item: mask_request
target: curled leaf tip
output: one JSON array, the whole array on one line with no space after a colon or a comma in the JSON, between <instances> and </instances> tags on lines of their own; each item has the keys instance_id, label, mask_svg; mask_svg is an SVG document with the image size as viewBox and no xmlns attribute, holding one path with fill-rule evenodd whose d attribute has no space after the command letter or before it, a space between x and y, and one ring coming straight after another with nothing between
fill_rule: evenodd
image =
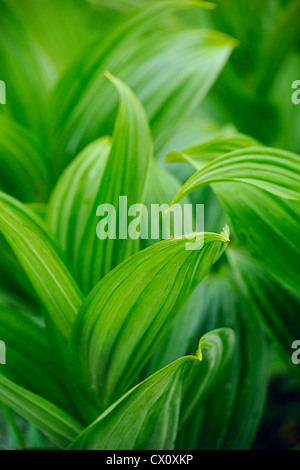
<instances>
[{"instance_id":1,"label":"curled leaf tip","mask_svg":"<svg viewBox=\"0 0 300 470\"><path fill-rule=\"evenodd\" d=\"M108 71L105 71L104 74L104 76L108 79L113 82L114 81L117 79Z\"/></svg>"},{"instance_id":2,"label":"curled leaf tip","mask_svg":"<svg viewBox=\"0 0 300 470\"><path fill-rule=\"evenodd\" d=\"M170 204L172 205L168 207L164 212L164 214L165 214L169 213L172 209L174 205L175 204Z\"/></svg>"},{"instance_id":3,"label":"curled leaf tip","mask_svg":"<svg viewBox=\"0 0 300 470\"><path fill-rule=\"evenodd\" d=\"M229 244L230 240L230 229L228 225L226 224L223 229L222 231L222 235L223 235L227 243L228 242Z\"/></svg>"},{"instance_id":4,"label":"curled leaf tip","mask_svg":"<svg viewBox=\"0 0 300 470\"><path fill-rule=\"evenodd\" d=\"M203 356L201 347L201 343L199 343L199 346L197 351L196 356L199 360L200 361L204 360L203 359Z\"/></svg>"}]
</instances>

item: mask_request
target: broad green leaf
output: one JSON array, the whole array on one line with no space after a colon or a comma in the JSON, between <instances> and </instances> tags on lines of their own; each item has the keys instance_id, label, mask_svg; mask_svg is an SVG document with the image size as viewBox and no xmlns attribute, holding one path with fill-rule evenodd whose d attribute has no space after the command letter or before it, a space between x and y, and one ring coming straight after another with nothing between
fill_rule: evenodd
<instances>
[{"instance_id":1,"label":"broad green leaf","mask_svg":"<svg viewBox=\"0 0 300 470\"><path fill-rule=\"evenodd\" d=\"M9 407L18 414L33 424L39 429L57 446L63 448L70 444L82 430L82 426L67 414L53 404L33 393L17 385L13 382L6 378L0 372L0 401Z\"/></svg>"},{"instance_id":2,"label":"broad green leaf","mask_svg":"<svg viewBox=\"0 0 300 470\"><path fill-rule=\"evenodd\" d=\"M228 328L220 328L209 332L202 337L200 344L200 349L197 353L202 360L203 351L205 350L206 360L203 364L203 372L205 376L205 380L200 380L195 369L187 378L183 385L183 394L182 407L180 419L180 427L187 421L189 417L193 417L203 402L203 400L209 396L218 381L222 380L228 362L232 355L235 343L233 331Z\"/></svg>"},{"instance_id":3,"label":"broad green leaf","mask_svg":"<svg viewBox=\"0 0 300 470\"><path fill-rule=\"evenodd\" d=\"M208 376L212 374L216 379L220 373L220 368L212 366L214 356L221 354L229 354L234 338L231 330L218 330L205 335L200 342L197 356L188 356L177 360L156 373L132 389L109 408L91 425L80 434L70 447L72 449L89 450L93 449L104 450L170 450L174 448L178 427L182 383L191 372L198 375L198 383L207 384ZM205 390L205 386L203 385L202 394Z\"/></svg>"},{"instance_id":4,"label":"broad green leaf","mask_svg":"<svg viewBox=\"0 0 300 470\"><path fill-rule=\"evenodd\" d=\"M195 189L206 184L213 183L213 188L230 218L235 231L241 242L269 275L298 295L300 278L297 266L300 261L300 252L298 240L300 227L299 172L300 159L298 155L279 150L260 148L251 148L233 152L218 158L199 171L186 182L173 200L174 204ZM284 252L284 263L280 256ZM219 167L221 161L223 170Z\"/></svg>"},{"instance_id":5,"label":"broad green leaf","mask_svg":"<svg viewBox=\"0 0 300 470\"><path fill-rule=\"evenodd\" d=\"M13 121L3 116L0 116L0 183L3 190L25 202L41 201L45 201L49 195L51 179L50 171L47 164L41 147L30 133Z\"/></svg>"},{"instance_id":6,"label":"broad green leaf","mask_svg":"<svg viewBox=\"0 0 300 470\"><path fill-rule=\"evenodd\" d=\"M82 302L82 296L78 287L58 253L55 243L48 234L41 220L32 212L19 202L3 193L0 193L0 229L10 245L31 282L37 294L47 310L58 331L63 337L68 338L77 312Z\"/></svg>"},{"instance_id":7,"label":"broad green leaf","mask_svg":"<svg viewBox=\"0 0 300 470\"><path fill-rule=\"evenodd\" d=\"M111 138L105 137L93 142L85 149L81 153L67 168L61 176L52 193L47 209L47 221L52 233L56 234L63 249L67 254L78 276L80 274L75 267L75 259L78 253L83 230L87 220L87 215L90 211L96 196L103 174L109 153L111 149ZM96 235L96 228L93 233Z\"/></svg>"},{"instance_id":8,"label":"broad green leaf","mask_svg":"<svg viewBox=\"0 0 300 470\"><path fill-rule=\"evenodd\" d=\"M50 121L53 128L51 136L54 146L51 150L57 172L61 171L74 156L89 143L103 135L111 135L117 104L103 75L106 69L120 78L133 89L145 107L153 131L156 151L162 147L191 110L195 108L211 87L227 60L235 44L234 40L223 34L214 31L196 30L173 32L163 28L153 28L154 24L164 15L184 8L197 7L211 7L211 4L204 2L193 2L165 1L160 3L156 3L128 17L101 41L97 39L87 47L62 77L51 99Z\"/></svg>"},{"instance_id":9,"label":"broad green leaf","mask_svg":"<svg viewBox=\"0 0 300 470\"><path fill-rule=\"evenodd\" d=\"M255 260L244 250L235 248L227 251L227 255L239 288L246 299L248 304L264 326L267 333L274 342L290 370L299 376L299 369L291 362L291 346L295 338L295 332L300 330L300 320L299 316L300 304L300 298L280 286L275 282L263 271Z\"/></svg>"},{"instance_id":10,"label":"broad green leaf","mask_svg":"<svg viewBox=\"0 0 300 470\"><path fill-rule=\"evenodd\" d=\"M165 161L170 162L187 162L197 170L201 169L213 160L225 154L245 147L246 148L259 145L257 141L246 135L235 133L236 134L228 133L227 134L223 134L212 139L201 143L200 144L186 149L182 152L171 152L166 156Z\"/></svg>"},{"instance_id":11,"label":"broad green leaf","mask_svg":"<svg viewBox=\"0 0 300 470\"><path fill-rule=\"evenodd\" d=\"M177 237L160 242L132 256L104 277L94 288L84 302L77 317L71 337L69 353L69 360L73 365L75 374L79 379L82 387L92 393L103 409L122 395L136 380L170 327L180 309L190 295L194 288L207 273L214 262L219 258L228 241L228 231L222 235L206 233L195 234L193 251L186 237Z\"/></svg>"},{"instance_id":12,"label":"broad green leaf","mask_svg":"<svg viewBox=\"0 0 300 470\"><path fill-rule=\"evenodd\" d=\"M202 301L204 303L202 283L200 283L194 290L190 297L183 307L181 311L177 316L169 332L166 336L151 360L149 367L147 369L147 373L153 373L170 363L187 354L191 354L195 347L195 340L197 337L196 333L199 329L199 324L202 321L200 313Z\"/></svg>"},{"instance_id":13,"label":"broad green leaf","mask_svg":"<svg viewBox=\"0 0 300 470\"><path fill-rule=\"evenodd\" d=\"M235 284L228 267L222 267L220 271L211 274L205 278L200 287L203 299L198 308L198 326L196 330L198 335L212 328L220 328L229 327L233 330L236 340L232 359L226 367L222 366L223 374L218 384L203 406L197 403L197 388L190 386L188 379L185 385L188 391L182 413L180 431L178 441L178 446L183 449L188 446L195 449L245 449L250 448L258 428L264 408L266 395L269 366L269 347L255 316L251 309L247 309L247 299L240 295L236 288Z\"/></svg>"},{"instance_id":14,"label":"broad green leaf","mask_svg":"<svg viewBox=\"0 0 300 470\"><path fill-rule=\"evenodd\" d=\"M143 202L149 167L152 156L152 141L146 116L142 107L130 89L116 78L109 76L119 92L121 98L119 112L115 126L112 143L107 139L102 139L90 145L73 163L62 176L52 197L49 210L49 217L52 230L59 238L62 245L67 251L74 269L75 276L84 292L89 292L94 285L110 270L139 249L139 241L126 236L130 219L124 221L124 214L131 205ZM98 214L98 207L102 204L113 206L115 213L115 221L108 215L109 230L114 230L116 237L107 239L107 227L103 229L99 239L96 233L105 213ZM121 205L120 196L126 196L126 209ZM119 229L126 234L123 238L118 235ZM101 219L96 215L102 215Z\"/></svg>"},{"instance_id":15,"label":"broad green leaf","mask_svg":"<svg viewBox=\"0 0 300 470\"><path fill-rule=\"evenodd\" d=\"M219 157L194 174L183 186L174 199L173 203L177 203L183 197L195 190L205 185L220 182L239 182L246 183L265 190L277 196L289 199L300 200L300 156L289 152L261 147L253 147L228 153Z\"/></svg>"}]
</instances>

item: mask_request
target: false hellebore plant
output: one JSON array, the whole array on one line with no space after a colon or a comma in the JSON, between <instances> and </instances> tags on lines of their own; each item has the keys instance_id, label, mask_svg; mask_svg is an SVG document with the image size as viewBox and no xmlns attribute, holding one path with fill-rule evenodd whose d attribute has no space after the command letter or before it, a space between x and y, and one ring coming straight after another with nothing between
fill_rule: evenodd
<instances>
[{"instance_id":1,"label":"false hellebore plant","mask_svg":"<svg viewBox=\"0 0 300 470\"><path fill-rule=\"evenodd\" d=\"M300 159L298 155L262 146L252 138L234 132L224 134L181 152L168 153L166 160L194 171L184 186L154 158L161 153L176 127L200 101L211 87L237 42L224 34L203 29L142 34L165 13L180 8L183 2L167 1L144 9L124 20L100 41L94 41L72 61L52 91L48 105L39 100L36 109L26 102L26 84L16 91L25 112L21 113L7 100L8 115L0 114L1 189L0 198L1 259L0 337L6 344L6 364L0 365L0 401L21 445L22 439L11 410L39 429L53 447L76 449L173 449L222 448L245 449L250 447L262 416L269 370L270 337L290 366L290 348L296 330L300 331L299 308ZM120 196L127 196L128 204L143 203L148 206L154 203L188 201L192 192L210 184L225 209L216 213L229 218L234 234L234 244L228 248L230 235L227 224L221 233L196 233L193 238L203 245L200 250L186 250L187 236L176 236L153 244L150 240L96 238L97 207L105 202L118 209ZM7 70L6 83L15 83ZM211 4L198 2L199 6L210 8Z\"/></svg>"}]
</instances>

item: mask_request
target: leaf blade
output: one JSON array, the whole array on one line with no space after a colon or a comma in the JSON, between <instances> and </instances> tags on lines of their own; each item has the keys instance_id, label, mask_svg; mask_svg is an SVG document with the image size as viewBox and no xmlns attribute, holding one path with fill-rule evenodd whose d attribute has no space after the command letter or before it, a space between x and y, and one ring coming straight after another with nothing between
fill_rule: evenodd
<instances>
[{"instance_id":1,"label":"leaf blade","mask_svg":"<svg viewBox=\"0 0 300 470\"><path fill-rule=\"evenodd\" d=\"M40 299L47 309L59 332L66 338L70 335L71 328L77 312L82 301L82 296L77 285L59 255L54 241L52 240L42 222L38 217L23 205L14 199L0 192L0 227L3 234L12 248L40 298Z\"/></svg>"},{"instance_id":2,"label":"leaf blade","mask_svg":"<svg viewBox=\"0 0 300 470\"><path fill-rule=\"evenodd\" d=\"M187 356L177 360L139 384L122 397L107 410L72 443L69 449L120 449L125 450L148 449L153 450L164 449L169 450L173 448L177 432L179 411L180 407L181 383L194 367L199 376L199 382L206 380L207 368L202 367L206 361L210 362L211 356L206 357L206 353L212 349L221 349L221 345L215 342L215 338L219 335L225 335L225 329L209 333L200 341L198 353L202 356ZM233 336L228 329L226 333L230 339L226 346L230 349L229 343L233 342ZM220 370L216 369L213 374L217 376ZM135 419L138 414L139 420Z\"/></svg>"},{"instance_id":3,"label":"leaf blade","mask_svg":"<svg viewBox=\"0 0 300 470\"><path fill-rule=\"evenodd\" d=\"M160 242L128 259L103 278L95 287L85 301L76 320L69 348L69 359L79 365L76 374L80 378L82 387L89 388L95 399L100 400L99 406L104 407L117 397L131 385L151 356L163 335L168 329L178 311L195 286L207 272L211 265L222 253L228 240L224 235L206 233L196 235L200 250L185 250L186 237L178 237ZM151 295L154 289L157 296Z\"/></svg>"}]
</instances>

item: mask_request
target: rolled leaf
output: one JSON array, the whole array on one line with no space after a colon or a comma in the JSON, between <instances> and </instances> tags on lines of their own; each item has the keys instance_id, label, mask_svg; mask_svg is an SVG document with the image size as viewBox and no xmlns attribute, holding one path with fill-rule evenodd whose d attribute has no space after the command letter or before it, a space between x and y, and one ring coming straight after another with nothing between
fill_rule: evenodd
<instances>
[{"instance_id":1,"label":"rolled leaf","mask_svg":"<svg viewBox=\"0 0 300 470\"><path fill-rule=\"evenodd\" d=\"M245 449L250 448L258 428L264 408L267 389L267 382L269 370L269 346L255 315L251 308L247 309L247 299L240 295L228 267L223 267L220 271L209 275L201 285L203 301L198 309L198 335L210 329L229 327L233 330L236 338L234 351L230 362L222 368L223 374L217 386L203 406L190 406L197 392L187 381L186 386L188 392L185 401L185 411L182 415L178 446L182 448L207 449L211 450L226 449Z\"/></svg>"},{"instance_id":2,"label":"rolled leaf","mask_svg":"<svg viewBox=\"0 0 300 470\"><path fill-rule=\"evenodd\" d=\"M234 338L231 330L217 330L206 335L200 342L197 356L189 356L179 359L153 375L131 390L107 410L91 425L80 434L70 447L71 449L90 450L147 450L173 450L178 427L182 383L192 370L198 374L199 383L206 383L208 371L212 371L209 364L214 355L230 352ZM216 379L220 373L220 368L214 367L213 374ZM220 337L220 342L216 341L216 337Z\"/></svg>"}]
</instances>

